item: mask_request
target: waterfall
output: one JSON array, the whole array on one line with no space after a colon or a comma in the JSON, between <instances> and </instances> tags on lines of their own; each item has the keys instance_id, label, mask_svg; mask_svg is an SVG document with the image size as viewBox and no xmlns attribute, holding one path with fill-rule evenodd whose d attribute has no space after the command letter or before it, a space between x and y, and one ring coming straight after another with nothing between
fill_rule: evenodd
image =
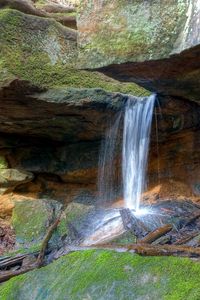
<instances>
[{"instance_id":1,"label":"waterfall","mask_svg":"<svg viewBox=\"0 0 200 300\"><path fill-rule=\"evenodd\" d=\"M140 98L129 96L125 106L124 118L123 141L121 149L119 143L120 145L119 131L123 113L118 113L112 125L107 130L105 138L102 142L99 159L98 187L99 193L99 198L101 202L107 203L115 199L123 185L123 195L126 207L137 211L139 208L141 195L145 187L145 179L149 147L150 134L154 104L155 100L155 95L150 95L152 96ZM120 171L118 160L122 158L121 164L122 166Z\"/></svg>"},{"instance_id":2,"label":"waterfall","mask_svg":"<svg viewBox=\"0 0 200 300\"><path fill-rule=\"evenodd\" d=\"M117 154L119 151L119 129L120 123L122 116L121 112L117 114L113 124L109 124L108 129L105 136L105 140L102 141L101 146L99 158L98 175L98 183L99 199L102 204L102 202L106 203L111 202L116 196L115 184L117 180L119 185L119 179L120 175L118 173L118 167L116 162L117 158Z\"/></svg>"},{"instance_id":3,"label":"waterfall","mask_svg":"<svg viewBox=\"0 0 200 300\"><path fill-rule=\"evenodd\" d=\"M134 97L130 97L127 102L124 119L123 143L122 160L123 188L123 192L125 204L127 208L138 210L140 205L141 195L144 190L145 186L145 177L147 165L147 161L149 149L149 144L151 127L153 111L155 99L155 95L151 95L150 97L146 97L139 99Z\"/></svg>"}]
</instances>

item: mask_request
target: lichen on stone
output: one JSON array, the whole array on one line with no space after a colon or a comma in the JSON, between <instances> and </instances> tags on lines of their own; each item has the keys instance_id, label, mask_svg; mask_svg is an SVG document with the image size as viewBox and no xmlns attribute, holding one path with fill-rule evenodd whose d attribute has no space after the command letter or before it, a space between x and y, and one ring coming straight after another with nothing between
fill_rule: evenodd
<instances>
[{"instance_id":1,"label":"lichen on stone","mask_svg":"<svg viewBox=\"0 0 200 300\"><path fill-rule=\"evenodd\" d=\"M176 41L182 30L187 19L188 1L182 1L121 1L116 0L112 1L82 1L78 15L78 22L80 50L80 56L79 54L80 64L84 67L91 68L96 68L112 64L116 64L126 62L138 62L156 59L167 58L174 49Z\"/></svg>"}]
</instances>

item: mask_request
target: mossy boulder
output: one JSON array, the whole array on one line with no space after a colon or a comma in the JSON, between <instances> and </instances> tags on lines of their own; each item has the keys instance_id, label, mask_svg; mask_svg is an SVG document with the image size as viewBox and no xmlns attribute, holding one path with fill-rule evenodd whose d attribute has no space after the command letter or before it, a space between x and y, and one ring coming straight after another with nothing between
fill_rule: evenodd
<instances>
[{"instance_id":1,"label":"mossy boulder","mask_svg":"<svg viewBox=\"0 0 200 300\"><path fill-rule=\"evenodd\" d=\"M168 257L142 257L129 253L120 253L102 250L89 250L91 251L75 252L61 258L47 266L12 279L0 287L1 300L52 300L61 300L68 299L72 300L83 299L103 300L107 299L114 300L118 299L127 300L141 300L145 299L154 300L199 300L200 294L200 264L187 259Z\"/></svg>"},{"instance_id":2,"label":"mossy boulder","mask_svg":"<svg viewBox=\"0 0 200 300\"><path fill-rule=\"evenodd\" d=\"M89 222L88 217L95 209L93 205L90 205L82 203L72 202L67 207L64 212L62 219L57 229L60 236L65 237L65 243L70 244L79 244L80 242L83 238L85 234L85 227L89 227Z\"/></svg>"},{"instance_id":3,"label":"mossy boulder","mask_svg":"<svg viewBox=\"0 0 200 300\"><path fill-rule=\"evenodd\" d=\"M76 45L76 33L72 30L65 28L54 20L25 14L15 10L7 9L0 10L0 25L2 29L0 34L0 38L2 43L1 52L1 70L5 71L6 70L16 76L25 79L30 80L34 83L47 83L51 76L55 76L50 80L54 81L57 74L56 70L61 70L63 66L67 64L68 67L73 66L75 58L77 54Z\"/></svg>"},{"instance_id":4,"label":"mossy boulder","mask_svg":"<svg viewBox=\"0 0 200 300\"><path fill-rule=\"evenodd\" d=\"M114 63L131 62L141 62L143 61L167 58L173 53L181 51L199 44L199 37L191 31L196 30L194 19L198 17L195 15L199 8L196 0L190 2L173 0L160 2L159 0L145 2L141 0L134 1L120 0L122 1L115 0L113 1L105 1L101 2L95 1L82 1L80 7L78 17L79 40L80 46L80 58L82 63L87 67L95 68Z\"/></svg>"},{"instance_id":5,"label":"mossy boulder","mask_svg":"<svg viewBox=\"0 0 200 300\"><path fill-rule=\"evenodd\" d=\"M21 79L30 81L33 84L48 88L55 87L95 88L99 87L109 91L128 93L138 95L147 93L145 90L134 84L122 84L117 81L96 72L94 73L78 70L76 66L78 52L77 51L77 32L63 26L51 18L44 18L27 14L11 9L2 9L0 12L0 26L2 29L0 33L1 46L0 53L0 86L1 86L17 77Z\"/></svg>"},{"instance_id":6,"label":"mossy boulder","mask_svg":"<svg viewBox=\"0 0 200 300\"><path fill-rule=\"evenodd\" d=\"M60 209L62 205L56 201L50 200L42 200L40 199L36 200L25 199L16 202L13 210L12 217L12 225L16 235L16 239L17 247L25 246L30 247L39 243L40 243L46 233L48 228L53 222L58 214Z\"/></svg>"}]
</instances>

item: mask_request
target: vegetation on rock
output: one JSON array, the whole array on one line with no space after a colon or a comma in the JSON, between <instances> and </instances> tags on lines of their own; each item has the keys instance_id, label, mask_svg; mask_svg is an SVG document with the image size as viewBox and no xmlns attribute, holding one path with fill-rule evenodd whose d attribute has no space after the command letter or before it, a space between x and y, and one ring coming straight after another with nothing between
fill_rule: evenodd
<instances>
[{"instance_id":1,"label":"vegetation on rock","mask_svg":"<svg viewBox=\"0 0 200 300\"><path fill-rule=\"evenodd\" d=\"M149 93L133 83L120 83L117 81L96 72L92 73L87 71L76 69L77 54L76 35L75 31L64 27L52 19L38 17L24 14L18 11L9 9L4 9L0 11L0 25L3 30L0 33L0 38L2 42L2 46L0 50L1 57L0 62L0 82L2 85L5 81L16 77L22 79L30 81L34 84L49 88L54 87L101 88L108 91L117 92L128 93L136 95L145 95Z\"/></svg>"},{"instance_id":2,"label":"vegetation on rock","mask_svg":"<svg viewBox=\"0 0 200 300\"><path fill-rule=\"evenodd\" d=\"M1 300L13 300L17 299L24 300L41 300L53 299L58 300L70 299L72 300L83 299L109 299L113 300L120 299L132 300L147 299L155 300L159 299L168 300L198 300L200 291L200 265L188 259L184 259L168 257L142 257L128 253L117 253L113 251L97 250L90 250L86 251L72 253L59 259L51 264L45 267L14 278L0 287Z\"/></svg>"}]
</instances>

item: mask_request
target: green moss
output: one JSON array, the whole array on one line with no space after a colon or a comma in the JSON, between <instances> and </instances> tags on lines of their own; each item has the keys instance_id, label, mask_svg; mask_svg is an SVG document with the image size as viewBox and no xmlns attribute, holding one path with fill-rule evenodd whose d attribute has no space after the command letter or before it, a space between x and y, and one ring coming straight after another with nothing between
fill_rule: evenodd
<instances>
[{"instance_id":1,"label":"green moss","mask_svg":"<svg viewBox=\"0 0 200 300\"><path fill-rule=\"evenodd\" d=\"M57 230L59 236L64 236L62 235L70 234L69 223L73 225L79 233L79 228L81 228L82 224L82 223L87 217L88 213L89 213L95 208L92 206L86 205L78 203L73 203L73 202L69 204L65 211L63 218L60 223Z\"/></svg>"},{"instance_id":2,"label":"green moss","mask_svg":"<svg viewBox=\"0 0 200 300\"><path fill-rule=\"evenodd\" d=\"M87 71L77 70L75 67L77 55L76 41L72 39L70 40L65 37L70 31L52 19L48 19L27 15L17 11L9 9L0 10L0 25L2 29L0 32L0 39L2 43L0 50L0 84L4 83L6 79L15 77L30 81L36 85L43 86L48 88L59 87L92 88L102 88L107 91L127 93L135 95L148 95L149 93L135 84L129 83L121 83L96 72L92 73Z\"/></svg>"},{"instance_id":3,"label":"green moss","mask_svg":"<svg viewBox=\"0 0 200 300\"><path fill-rule=\"evenodd\" d=\"M199 300L200 292L200 264L187 259L168 257L142 257L128 253L118 253L113 251L91 250L90 251L76 252L63 257L49 265L41 269L30 272L12 279L0 287L0 292L2 296L1 300L26 300L30 299L44 300L48 299L61 300L68 299L72 300L83 299L107 299L114 300L118 299L129 300L149 299L154 300Z\"/></svg>"},{"instance_id":4,"label":"green moss","mask_svg":"<svg viewBox=\"0 0 200 300\"><path fill-rule=\"evenodd\" d=\"M12 220L12 224L16 234L16 239L19 244L28 243L34 242L35 243L41 240L45 234L47 228L52 217L52 211L50 207L44 201L40 200L35 201L33 200L25 200L20 202L16 202L15 206L13 210Z\"/></svg>"}]
</instances>

